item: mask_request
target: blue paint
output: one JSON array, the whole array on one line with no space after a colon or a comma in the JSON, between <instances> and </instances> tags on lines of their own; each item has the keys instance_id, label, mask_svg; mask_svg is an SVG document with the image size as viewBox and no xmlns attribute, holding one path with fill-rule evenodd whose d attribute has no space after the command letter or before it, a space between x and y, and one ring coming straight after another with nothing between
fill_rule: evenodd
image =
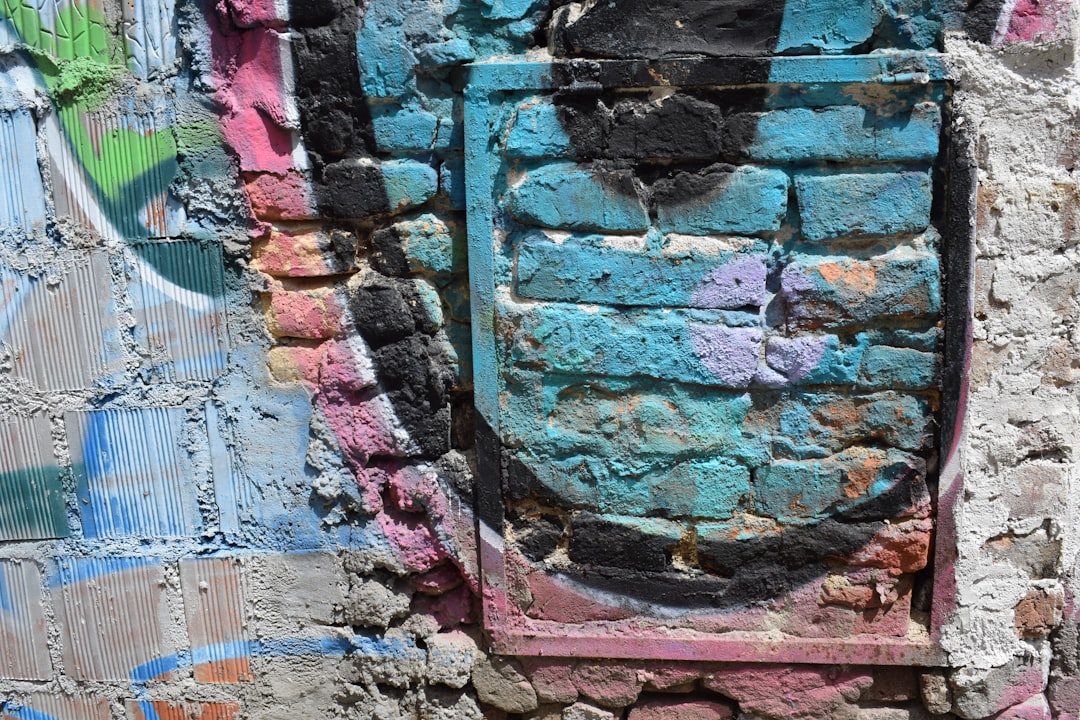
<instances>
[{"instance_id":1,"label":"blue paint","mask_svg":"<svg viewBox=\"0 0 1080 720\"><path fill-rule=\"evenodd\" d=\"M60 720L57 718L47 713L24 706L19 707L11 703L5 703L1 706L5 715L9 716L15 720Z\"/></svg>"},{"instance_id":2,"label":"blue paint","mask_svg":"<svg viewBox=\"0 0 1080 720\"><path fill-rule=\"evenodd\" d=\"M466 206L466 185L465 162L460 158L451 158L444 161L439 167L439 183L441 192L450 200L451 206L456 210L464 210Z\"/></svg>"},{"instance_id":3,"label":"blue paint","mask_svg":"<svg viewBox=\"0 0 1080 720\"><path fill-rule=\"evenodd\" d=\"M786 214L789 181L786 173L780 170L743 166L728 174L724 183L712 196L689 198L678 204L659 203L657 210L657 221L660 231L698 235L719 234L751 234L778 230Z\"/></svg>"},{"instance_id":4,"label":"blue paint","mask_svg":"<svg viewBox=\"0 0 1080 720\"><path fill-rule=\"evenodd\" d=\"M815 54L822 52L829 54L844 52L869 39L882 16L882 6L878 0L785 0L783 18L775 51L779 54L792 54L796 52Z\"/></svg>"},{"instance_id":5,"label":"blue paint","mask_svg":"<svg viewBox=\"0 0 1080 720\"><path fill-rule=\"evenodd\" d=\"M404 104L397 102L369 102L376 143L381 150L389 152L418 152L427 151L448 145L450 132L442 133L440 138L440 117L424 109L415 101L410 101Z\"/></svg>"},{"instance_id":6,"label":"blue paint","mask_svg":"<svg viewBox=\"0 0 1080 720\"><path fill-rule=\"evenodd\" d=\"M48 581L48 586L53 589L63 586L83 582L106 575L160 565L160 559L149 557L115 557L93 558L59 557L54 559L54 565L57 572L51 575Z\"/></svg>"},{"instance_id":7,"label":"blue paint","mask_svg":"<svg viewBox=\"0 0 1080 720\"><path fill-rule=\"evenodd\" d=\"M911 172L840 173L819 171L796 173L795 184L799 200L802 236L812 242L851 236L880 236L918 233L927 229L930 220L931 180L929 171Z\"/></svg>"},{"instance_id":8,"label":"blue paint","mask_svg":"<svg viewBox=\"0 0 1080 720\"><path fill-rule=\"evenodd\" d=\"M28 234L37 234L43 232L46 219L45 197L36 150L37 145L36 130L33 119L28 111L21 109L0 112L0 171L4 179L4 191L0 193L0 227L19 227Z\"/></svg>"},{"instance_id":9,"label":"blue paint","mask_svg":"<svg viewBox=\"0 0 1080 720\"><path fill-rule=\"evenodd\" d=\"M841 161L932 161L937 157L941 120L940 108L935 104L916 105L904 123L897 123L892 113L878 113L879 107L843 106L820 108L797 108L775 109L762 115L758 120L756 136L747 151L753 160L775 162L804 162L809 159ZM882 106L890 101L882 98Z\"/></svg>"},{"instance_id":10,"label":"blue paint","mask_svg":"<svg viewBox=\"0 0 1080 720\"><path fill-rule=\"evenodd\" d=\"M393 160L382 162L381 167L384 184L391 211L400 211L421 205L435 195L438 190L438 176L436 170L427 163L410 160Z\"/></svg>"},{"instance_id":11,"label":"blue paint","mask_svg":"<svg viewBox=\"0 0 1080 720\"><path fill-rule=\"evenodd\" d=\"M868 349L863 360L858 380L860 388L875 389L893 388L900 389L927 389L934 386L937 373L937 358L935 354L907 348L894 348L877 346Z\"/></svg>"},{"instance_id":12,"label":"blue paint","mask_svg":"<svg viewBox=\"0 0 1080 720\"><path fill-rule=\"evenodd\" d=\"M571 157L576 154L559 118L557 109L548 98L537 96L518 106L506 137L504 146L506 156L516 158L541 158L545 157L558 158Z\"/></svg>"},{"instance_id":13,"label":"blue paint","mask_svg":"<svg viewBox=\"0 0 1080 720\"><path fill-rule=\"evenodd\" d=\"M610 171L599 168L591 171L572 163L553 163L529 170L521 183L510 190L506 206L511 215L525 223L552 228L593 231L630 232L644 232L649 226L648 214L641 198L608 190L605 180L611 178Z\"/></svg>"}]
</instances>

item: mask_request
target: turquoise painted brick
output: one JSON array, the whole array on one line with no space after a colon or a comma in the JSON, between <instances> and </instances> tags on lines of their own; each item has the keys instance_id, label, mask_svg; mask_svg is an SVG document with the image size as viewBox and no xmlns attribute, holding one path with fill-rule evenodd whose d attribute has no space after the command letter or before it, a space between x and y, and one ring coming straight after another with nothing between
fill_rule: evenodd
<instances>
[{"instance_id":1,"label":"turquoise painted brick","mask_svg":"<svg viewBox=\"0 0 1080 720\"><path fill-rule=\"evenodd\" d=\"M722 459L705 459L678 464L669 471L651 475L646 478L655 507L659 508L669 517L693 517L717 520L730 518L750 494L750 470L744 466Z\"/></svg>"},{"instance_id":2,"label":"turquoise painted brick","mask_svg":"<svg viewBox=\"0 0 1080 720\"><path fill-rule=\"evenodd\" d=\"M534 232L517 237L516 285L518 296L536 299L638 306L719 308L733 309L763 304L766 293L766 257L762 254L740 254L725 252L714 255L697 254L675 257L605 246L603 237L591 236L570 238L561 243L551 242L544 233Z\"/></svg>"},{"instance_id":3,"label":"turquoise painted brick","mask_svg":"<svg viewBox=\"0 0 1080 720\"><path fill-rule=\"evenodd\" d=\"M634 180L630 171L600 170L592 171L576 164L566 163L555 163L528 171L523 181L510 191L507 206L509 211L514 217L527 224L559 229L622 232L642 232L649 227L649 216L641 199L636 193ZM618 186L618 190L604 187L608 183Z\"/></svg>"},{"instance_id":4,"label":"turquoise painted brick","mask_svg":"<svg viewBox=\"0 0 1080 720\"><path fill-rule=\"evenodd\" d=\"M438 179L435 169L428 164L411 160L390 160L382 163L381 168L389 205L391 211L400 211L421 205L436 194L438 190Z\"/></svg>"},{"instance_id":5,"label":"turquoise painted brick","mask_svg":"<svg viewBox=\"0 0 1080 720\"><path fill-rule=\"evenodd\" d=\"M898 250L866 260L858 260L848 256L818 256L792 252L791 261L781 273L781 291L787 301L789 325L811 329L828 328L862 327L886 321L936 318L941 308L940 266L936 255L905 249Z\"/></svg>"},{"instance_id":6,"label":"turquoise painted brick","mask_svg":"<svg viewBox=\"0 0 1080 720\"><path fill-rule=\"evenodd\" d=\"M642 376L674 381L731 388L747 387L756 372L762 331L753 325L758 320L753 314L690 310L643 310L631 312L612 308L585 307L569 304L536 304L511 311L507 305L500 314L506 322L503 332L508 338L508 359L525 366L541 366L558 373L628 377Z\"/></svg>"},{"instance_id":7,"label":"turquoise painted brick","mask_svg":"<svg viewBox=\"0 0 1080 720\"><path fill-rule=\"evenodd\" d=\"M574 151L570 141L559 119L557 110L551 102L544 98L534 98L533 100L518 106L505 140L505 154L511 157L536 158L548 157L557 158L574 156Z\"/></svg>"},{"instance_id":8,"label":"turquoise painted brick","mask_svg":"<svg viewBox=\"0 0 1080 720\"><path fill-rule=\"evenodd\" d=\"M433 214L423 214L413 219L394 223L393 228L401 244L410 271L439 274L449 274L455 271L463 271L466 267L466 248L464 236L457 226L446 222Z\"/></svg>"},{"instance_id":9,"label":"turquoise painted brick","mask_svg":"<svg viewBox=\"0 0 1080 720\"><path fill-rule=\"evenodd\" d=\"M784 376L784 383L798 385L835 384L855 384L867 342L864 337L846 345L835 335L791 337L770 337L766 345L766 361L769 366Z\"/></svg>"},{"instance_id":10,"label":"turquoise painted brick","mask_svg":"<svg viewBox=\"0 0 1080 720\"><path fill-rule=\"evenodd\" d=\"M802 51L809 54L816 54L820 51L836 53L847 50L868 40L873 34L882 14L881 4L876 0L787 0L784 5L784 14L776 49L777 53Z\"/></svg>"},{"instance_id":11,"label":"turquoise painted brick","mask_svg":"<svg viewBox=\"0 0 1080 720\"><path fill-rule=\"evenodd\" d=\"M438 116L415 105L403 105L397 102L371 102L370 107L376 142L380 150L388 152L413 152L430 150L436 148L439 137L440 120Z\"/></svg>"},{"instance_id":12,"label":"turquoise painted brick","mask_svg":"<svg viewBox=\"0 0 1080 720\"><path fill-rule=\"evenodd\" d=\"M820 519L861 505L890 491L897 482L921 483L920 461L900 451L861 447L855 447L828 458L802 461L774 461L771 465L757 470L754 476L754 504L758 513L785 523L795 523Z\"/></svg>"},{"instance_id":13,"label":"turquoise painted brick","mask_svg":"<svg viewBox=\"0 0 1080 720\"><path fill-rule=\"evenodd\" d=\"M779 170L753 167L741 167L728 174L726 183L715 193L676 204L660 203L657 209L658 226L664 232L704 235L722 233L754 233L778 230L786 213L789 181L787 174Z\"/></svg>"},{"instance_id":14,"label":"turquoise painted brick","mask_svg":"<svg viewBox=\"0 0 1080 720\"><path fill-rule=\"evenodd\" d=\"M439 178L440 190L449 200L452 207L457 210L464 210L466 206L465 183L465 168L463 158L452 158L444 161L439 170Z\"/></svg>"},{"instance_id":15,"label":"turquoise painted brick","mask_svg":"<svg viewBox=\"0 0 1080 720\"><path fill-rule=\"evenodd\" d=\"M860 387L871 389L889 388L904 389L928 389L935 385L937 370L937 358L935 354L908 348L898 348L879 346L868 349L863 358L858 381Z\"/></svg>"},{"instance_id":16,"label":"turquoise painted brick","mask_svg":"<svg viewBox=\"0 0 1080 720\"><path fill-rule=\"evenodd\" d=\"M765 445L759 435L743 429L752 402L747 394L649 382L583 380L577 383L563 382L542 386L538 376L522 372L507 381L501 400L506 410L503 428L504 440L509 447L524 447L541 459L533 469L537 474L546 472L542 458L587 455L603 458L615 474L634 476L672 466L693 446L703 457L724 455L742 462L760 462Z\"/></svg>"},{"instance_id":17,"label":"turquoise painted brick","mask_svg":"<svg viewBox=\"0 0 1080 720\"><path fill-rule=\"evenodd\" d=\"M927 228L930 220L931 182L929 171L862 173L829 173L820 171L797 174L795 178L803 237L813 242L849 236L876 236L919 233Z\"/></svg>"},{"instance_id":18,"label":"turquoise painted brick","mask_svg":"<svg viewBox=\"0 0 1080 720\"><path fill-rule=\"evenodd\" d=\"M888 106L870 109L858 106L838 106L823 108L795 108L774 110L764 114L758 120L756 136L748 151L749 158L760 161L785 162L804 162L815 159L841 161L932 161L937 157L941 122L940 108L932 103L921 103L902 116L894 111L884 114Z\"/></svg>"}]
</instances>

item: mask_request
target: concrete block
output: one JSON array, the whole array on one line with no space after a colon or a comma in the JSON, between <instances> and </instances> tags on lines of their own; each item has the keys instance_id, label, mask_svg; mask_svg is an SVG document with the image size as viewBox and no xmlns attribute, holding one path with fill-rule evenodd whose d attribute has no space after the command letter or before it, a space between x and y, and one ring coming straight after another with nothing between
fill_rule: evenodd
<instances>
[{"instance_id":1,"label":"concrete block","mask_svg":"<svg viewBox=\"0 0 1080 720\"><path fill-rule=\"evenodd\" d=\"M176 25L174 0L147 2L147 0L136 0L123 5L124 32L129 66L136 77L145 80L154 72L170 69L176 61Z\"/></svg>"},{"instance_id":2,"label":"concrete block","mask_svg":"<svg viewBox=\"0 0 1080 720\"><path fill-rule=\"evenodd\" d=\"M512 659L481 654L473 668L472 681L480 701L510 713L522 713L532 711L538 707L536 692Z\"/></svg>"},{"instance_id":3,"label":"concrete block","mask_svg":"<svg viewBox=\"0 0 1080 720\"><path fill-rule=\"evenodd\" d=\"M18 227L29 233L43 233L46 219L45 197L36 150L36 129L33 119L27 109L0 113L0 170L5 180L5 191L0 194L0 227Z\"/></svg>"},{"instance_id":4,"label":"concrete block","mask_svg":"<svg viewBox=\"0 0 1080 720\"><path fill-rule=\"evenodd\" d=\"M0 541L27 540L66 537L69 533L60 469L54 454L51 433L51 423L46 416L38 414L27 418L12 417L5 422L0 422Z\"/></svg>"},{"instance_id":5,"label":"concrete block","mask_svg":"<svg viewBox=\"0 0 1080 720\"><path fill-rule=\"evenodd\" d=\"M72 695L40 692L31 694L24 700L17 701L9 700L2 703L2 720L37 720L43 717L52 720L110 720L109 702L107 698L90 695Z\"/></svg>"},{"instance_id":6,"label":"concrete block","mask_svg":"<svg viewBox=\"0 0 1080 720\"><path fill-rule=\"evenodd\" d=\"M104 252L93 252L89 256L78 259L56 284L45 283L44 278L31 278L28 274L0 265L0 282L4 286L3 341L11 350L13 361L12 373L15 377L28 380L41 389L56 390L82 389L118 383L124 364L124 352L118 324L108 257Z\"/></svg>"},{"instance_id":7,"label":"concrete block","mask_svg":"<svg viewBox=\"0 0 1080 720\"><path fill-rule=\"evenodd\" d=\"M224 266L221 245L193 241L132 244L125 252L125 265L128 278L128 289L135 318L135 340L139 347L144 372L168 381L211 380L219 376L226 365L229 346L225 307Z\"/></svg>"},{"instance_id":8,"label":"concrete block","mask_svg":"<svg viewBox=\"0 0 1080 720\"><path fill-rule=\"evenodd\" d=\"M912 234L924 231L929 225L932 188L930 173L905 171L894 173L836 173L814 172L797 173L795 179L803 237L812 242L848 237Z\"/></svg>"},{"instance_id":9,"label":"concrete block","mask_svg":"<svg viewBox=\"0 0 1080 720\"><path fill-rule=\"evenodd\" d=\"M658 186L655 190L657 205L657 224L662 232L684 233L688 235L706 235L730 233L749 234L779 230L787 211L788 175L780 170L751 167L739 167L731 172L713 172L701 179L677 178L668 187ZM705 178L709 179L707 187L697 187Z\"/></svg>"},{"instance_id":10,"label":"concrete block","mask_svg":"<svg viewBox=\"0 0 1080 720\"><path fill-rule=\"evenodd\" d=\"M239 717L240 705L235 703L181 702L146 700L127 700L125 704L128 720L234 720Z\"/></svg>"},{"instance_id":11,"label":"concrete block","mask_svg":"<svg viewBox=\"0 0 1080 720\"><path fill-rule=\"evenodd\" d=\"M863 160L879 162L888 161L934 161L937 156L941 126L941 110L936 104L926 103L909 108L903 116L872 106L837 106L822 108L793 108L772 110L758 117L756 136L747 151L750 158L757 161L784 162L803 162L814 159L848 162ZM901 97L890 101L897 104L904 102Z\"/></svg>"},{"instance_id":12,"label":"concrete block","mask_svg":"<svg viewBox=\"0 0 1080 720\"><path fill-rule=\"evenodd\" d=\"M186 421L184 409L159 407L134 410L104 410L66 414L67 435L78 483L84 535L91 538L137 536L153 538L166 537L186 537L196 534L202 523L191 460L183 445Z\"/></svg>"},{"instance_id":13,"label":"concrete block","mask_svg":"<svg viewBox=\"0 0 1080 720\"><path fill-rule=\"evenodd\" d=\"M47 680L51 678L52 672L46 623L43 604L43 592L41 571L33 561L3 560L0 564L0 678L23 680Z\"/></svg>"},{"instance_id":14,"label":"concrete block","mask_svg":"<svg viewBox=\"0 0 1080 720\"><path fill-rule=\"evenodd\" d=\"M626 232L642 232L649 226L648 212L637 193L634 179L630 171L599 169L591 170L575 164L554 163L530 170L521 182L510 190L506 206L512 215L524 223L557 229Z\"/></svg>"},{"instance_id":15,"label":"concrete block","mask_svg":"<svg viewBox=\"0 0 1080 720\"><path fill-rule=\"evenodd\" d=\"M162 566L154 561L140 558L61 558L57 560L58 584L52 589L66 675L75 680L145 681L171 676L175 666L173 656L176 650L165 631L171 621L165 597L165 580Z\"/></svg>"},{"instance_id":16,"label":"concrete block","mask_svg":"<svg viewBox=\"0 0 1080 720\"><path fill-rule=\"evenodd\" d=\"M196 681L208 683L236 683L253 681L250 658L249 635L246 628L247 609L242 577L237 558L208 558L181 559L179 566L186 620Z\"/></svg>"},{"instance_id":17,"label":"concrete block","mask_svg":"<svg viewBox=\"0 0 1080 720\"><path fill-rule=\"evenodd\" d=\"M251 629L257 637L291 636L314 630L321 632L323 626L341 624L348 580L338 556L327 551L278 554L256 556L246 559L243 569L245 591L252 620Z\"/></svg>"}]
</instances>

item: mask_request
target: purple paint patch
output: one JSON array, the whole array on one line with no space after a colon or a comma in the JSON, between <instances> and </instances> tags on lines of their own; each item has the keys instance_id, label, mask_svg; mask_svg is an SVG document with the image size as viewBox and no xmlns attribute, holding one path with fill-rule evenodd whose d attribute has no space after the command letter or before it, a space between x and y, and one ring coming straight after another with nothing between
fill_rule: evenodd
<instances>
[{"instance_id":1,"label":"purple paint patch","mask_svg":"<svg viewBox=\"0 0 1080 720\"><path fill-rule=\"evenodd\" d=\"M751 305L761 305L765 299L766 265L764 256L755 255L734 258L706 274L692 294L690 306L704 308L735 308Z\"/></svg>"},{"instance_id":2,"label":"purple paint patch","mask_svg":"<svg viewBox=\"0 0 1080 720\"><path fill-rule=\"evenodd\" d=\"M746 387L756 372L763 332L755 328L733 328L721 326L702 326L690 326L691 337L695 353L701 362L711 374L733 387Z\"/></svg>"},{"instance_id":3,"label":"purple paint patch","mask_svg":"<svg viewBox=\"0 0 1080 720\"><path fill-rule=\"evenodd\" d=\"M766 361L769 366L786 376L789 382L796 382L813 370L825 355L829 338L825 336L806 336L795 338L772 337L768 340L766 348Z\"/></svg>"}]
</instances>

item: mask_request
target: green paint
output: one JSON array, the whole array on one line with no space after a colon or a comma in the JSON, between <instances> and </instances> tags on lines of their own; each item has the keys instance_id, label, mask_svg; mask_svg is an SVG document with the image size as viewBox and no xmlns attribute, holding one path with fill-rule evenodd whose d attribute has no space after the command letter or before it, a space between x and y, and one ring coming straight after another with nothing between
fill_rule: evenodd
<instances>
[{"instance_id":1,"label":"green paint","mask_svg":"<svg viewBox=\"0 0 1080 720\"><path fill-rule=\"evenodd\" d=\"M53 465L48 466L25 468L0 474L0 540L29 540L67 537L69 533L66 515L60 468Z\"/></svg>"}]
</instances>

